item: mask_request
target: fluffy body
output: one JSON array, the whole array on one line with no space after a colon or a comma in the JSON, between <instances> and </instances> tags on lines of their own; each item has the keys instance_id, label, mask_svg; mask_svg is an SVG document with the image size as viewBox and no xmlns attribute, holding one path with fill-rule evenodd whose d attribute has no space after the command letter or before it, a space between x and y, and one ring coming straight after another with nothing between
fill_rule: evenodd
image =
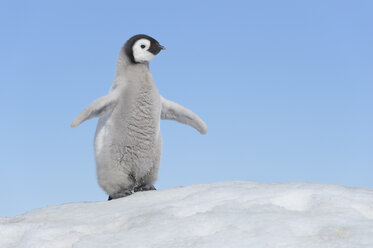
<instances>
[{"instance_id":1,"label":"fluffy body","mask_svg":"<svg viewBox=\"0 0 373 248\"><path fill-rule=\"evenodd\" d=\"M157 179L161 156L161 142L160 123L161 119L175 120L193 127L203 134L207 133L207 126L200 118L191 111L175 103L161 97L154 83L147 61L140 63L132 63L125 51L125 46L120 52L117 64L116 76L109 94L96 100L75 118L71 126L75 127L85 121L94 117L99 117L94 142L98 181L100 186L113 198L117 198L130 194L133 188L155 189L152 185ZM140 58L145 58L140 53ZM135 53L135 60L138 59Z\"/></svg>"},{"instance_id":2,"label":"fluffy body","mask_svg":"<svg viewBox=\"0 0 373 248\"><path fill-rule=\"evenodd\" d=\"M160 97L147 66L143 64L131 66L125 67L125 73L116 79L118 84L114 91L118 91L118 101L116 106L112 112L107 113L99 119L94 142L98 180L101 187L110 195L132 188L153 183L156 179L160 162L161 149L161 138L159 126L161 111Z\"/></svg>"}]
</instances>

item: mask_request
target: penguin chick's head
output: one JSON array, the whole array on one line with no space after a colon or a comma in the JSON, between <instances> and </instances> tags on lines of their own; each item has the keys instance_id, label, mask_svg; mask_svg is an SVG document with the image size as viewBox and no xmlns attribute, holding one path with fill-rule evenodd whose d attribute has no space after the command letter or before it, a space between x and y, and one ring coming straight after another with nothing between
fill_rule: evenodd
<instances>
[{"instance_id":1,"label":"penguin chick's head","mask_svg":"<svg viewBox=\"0 0 373 248\"><path fill-rule=\"evenodd\" d=\"M148 35L140 34L132 37L126 42L124 46L124 50L126 54L132 63L136 64L139 63L146 63L151 61L160 51L165 49L166 48L161 45L160 45L158 41Z\"/></svg>"}]
</instances>

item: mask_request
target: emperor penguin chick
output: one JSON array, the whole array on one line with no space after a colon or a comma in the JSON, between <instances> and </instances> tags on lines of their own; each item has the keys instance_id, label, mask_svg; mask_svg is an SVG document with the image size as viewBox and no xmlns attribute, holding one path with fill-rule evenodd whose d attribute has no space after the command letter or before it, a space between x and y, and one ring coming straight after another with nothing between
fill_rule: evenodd
<instances>
[{"instance_id":1,"label":"emperor penguin chick","mask_svg":"<svg viewBox=\"0 0 373 248\"><path fill-rule=\"evenodd\" d=\"M95 100L75 118L70 127L76 127L85 121L95 117L99 118L94 139L94 146L98 180L99 184L109 195L109 200L131 195L132 190L137 191L155 190L153 184L157 178L161 155L161 143L160 120L174 120L191 126L203 134L207 134L207 126L196 114L182 106L166 99L160 95L154 83L149 67L149 63L164 47L160 45L158 41L149 36L141 34L132 37L126 42L120 51L117 63L115 79L108 94Z\"/></svg>"}]
</instances>

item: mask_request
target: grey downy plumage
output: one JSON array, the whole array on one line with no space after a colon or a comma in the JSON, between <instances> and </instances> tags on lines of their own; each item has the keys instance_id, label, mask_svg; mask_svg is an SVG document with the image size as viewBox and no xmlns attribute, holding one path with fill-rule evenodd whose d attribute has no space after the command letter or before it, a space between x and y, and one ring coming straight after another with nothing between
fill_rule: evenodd
<instances>
[{"instance_id":1,"label":"grey downy plumage","mask_svg":"<svg viewBox=\"0 0 373 248\"><path fill-rule=\"evenodd\" d=\"M117 63L116 73L113 85L108 94L95 100L75 118L70 127L76 127L85 121L95 117L99 118L94 141L95 155L99 185L109 194L109 200L129 195L133 191L155 190L153 184L157 178L161 155L161 143L160 120L174 120L192 126L202 134L207 134L207 126L196 114L182 106L166 99L160 95L154 83L149 67L149 62L164 48L152 37L145 35L135 35L127 41L120 51Z\"/></svg>"}]
</instances>

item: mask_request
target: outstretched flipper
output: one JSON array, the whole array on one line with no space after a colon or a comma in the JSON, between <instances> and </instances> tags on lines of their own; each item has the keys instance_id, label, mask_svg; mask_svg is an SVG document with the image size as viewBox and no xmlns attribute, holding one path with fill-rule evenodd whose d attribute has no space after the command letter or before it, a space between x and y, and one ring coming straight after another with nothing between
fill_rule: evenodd
<instances>
[{"instance_id":1,"label":"outstretched flipper","mask_svg":"<svg viewBox=\"0 0 373 248\"><path fill-rule=\"evenodd\" d=\"M94 101L75 118L71 124L71 127L75 127L79 125L83 122L87 120L91 119L95 117L101 117L105 114L113 110L116 104L117 100L116 96L114 93L110 93L107 95L103 96L99 98Z\"/></svg>"},{"instance_id":2,"label":"outstretched flipper","mask_svg":"<svg viewBox=\"0 0 373 248\"><path fill-rule=\"evenodd\" d=\"M207 126L202 119L198 117L198 116L188 109L174 102L170 101L166 99L161 96L161 119L164 120L174 120L181 123L188 125L194 128L200 132L202 134L206 134L207 132Z\"/></svg>"}]
</instances>

